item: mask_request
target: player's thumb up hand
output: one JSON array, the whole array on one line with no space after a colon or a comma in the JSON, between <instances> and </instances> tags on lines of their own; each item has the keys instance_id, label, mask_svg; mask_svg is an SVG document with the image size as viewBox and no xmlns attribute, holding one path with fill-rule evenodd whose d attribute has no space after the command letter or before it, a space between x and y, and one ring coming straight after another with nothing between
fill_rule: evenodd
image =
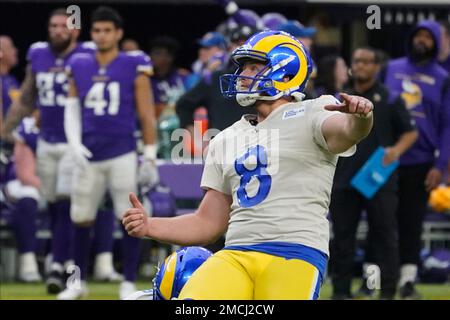
<instances>
[{"instance_id":1,"label":"player's thumb up hand","mask_svg":"<svg viewBox=\"0 0 450 320\"><path fill-rule=\"evenodd\" d=\"M128 234L133 237L140 238L144 237L148 235L148 216L145 211L142 205L134 193L129 193L129 199L132 205L132 208L127 209L124 214L122 219L122 223L124 227Z\"/></svg>"},{"instance_id":2,"label":"player's thumb up hand","mask_svg":"<svg viewBox=\"0 0 450 320\"><path fill-rule=\"evenodd\" d=\"M133 208L140 209L144 211L146 211L145 210L142 204L137 197L132 191L129 195L129 199L131 204L132 204Z\"/></svg>"}]
</instances>

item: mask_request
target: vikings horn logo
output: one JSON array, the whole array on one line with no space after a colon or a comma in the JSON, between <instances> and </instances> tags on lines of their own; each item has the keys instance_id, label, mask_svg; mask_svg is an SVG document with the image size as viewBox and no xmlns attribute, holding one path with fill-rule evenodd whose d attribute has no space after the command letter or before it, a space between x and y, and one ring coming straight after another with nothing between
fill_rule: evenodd
<instances>
[{"instance_id":1,"label":"vikings horn logo","mask_svg":"<svg viewBox=\"0 0 450 320\"><path fill-rule=\"evenodd\" d=\"M402 83L402 87L403 91L401 95L405 102L406 106L407 109L410 110L414 108L422 102L422 92L419 86L409 80L403 80Z\"/></svg>"}]
</instances>

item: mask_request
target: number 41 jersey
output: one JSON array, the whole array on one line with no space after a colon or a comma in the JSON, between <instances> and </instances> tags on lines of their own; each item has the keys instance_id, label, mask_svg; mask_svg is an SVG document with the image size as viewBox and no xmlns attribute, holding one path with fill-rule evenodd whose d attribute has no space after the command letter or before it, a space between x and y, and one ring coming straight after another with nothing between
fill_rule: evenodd
<instances>
[{"instance_id":1,"label":"number 41 jersey","mask_svg":"<svg viewBox=\"0 0 450 320\"><path fill-rule=\"evenodd\" d=\"M108 65L100 66L95 55L83 54L74 55L70 60L66 69L68 73L74 80L82 108L82 142L92 152L93 156L90 160L95 161L110 159L132 151L136 149L136 141L134 134L137 127L137 120L135 98L135 79L141 72L149 76L153 73L152 66L149 56L140 51L121 52Z\"/></svg>"},{"instance_id":2,"label":"number 41 jersey","mask_svg":"<svg viewBox=\"0 0 450 320\"><path fill-rule=\"evenodd\" d=\"M264 121L256 123L255 115L245 115L233 125L218 134L210 143L201 183L202 188L214 189L233 197L228 230L226 236L226 246L247 246L272 243L287 243L308 246L328 254L329 228L327 217L333 178L338 156L329 152L327 144L322 134L321 127L325 119L338 113L327 111L323 107L328 104L336 104L336 99L331 96L323 96L317 99L294 103L287 103L272 111ZM347 156L354 153L356 147L352 147L341 156Z\"/></svg>"}]
</instances>

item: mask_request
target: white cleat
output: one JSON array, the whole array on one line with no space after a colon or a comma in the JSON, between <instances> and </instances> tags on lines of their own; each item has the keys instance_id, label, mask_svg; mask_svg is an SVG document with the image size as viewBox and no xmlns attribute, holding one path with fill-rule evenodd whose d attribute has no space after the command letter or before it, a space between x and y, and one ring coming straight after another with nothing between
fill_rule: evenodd
<instances>
[{"instance_id":1,"label":"white cleat","mask_svg":"<svg viewBox=\"0 0 450 320\"><path fill-rule=\"evenodd\" d=\"M111 252L104 252L96 255L94 267L94 278L96 281L111 282L119 282L124 281L123 276L114 270L113 261L113 256Z\"/></svg>"},{"instance_id":2,"label":"white cleat","mask_svg":"<svg viewBox=\"0 0 450 320\"><path fill-rule=\"evenodd\" d=\"M20 273L19 274L19 281L23 282L28 283L42 282L42 278L40 274L37 272L22 272Z\"/></svg>"},{"instance_id":3,"label":"white cleat","mask_svg":"<svg viewBox=\"0 0 450 320\"><path fill-rule=\"evenodd\" d=\"M119 295L120 300L123 300L131 295L137 291L135 284L133 282L125 281L120 284Z\"/></svg>"},{"instance_id":4,"label":"white cleat","mask_svg":"<svg viewBox=\"0 0 450 320\"><path fill-rule=\"evenodd\" d=\"M98 272L94 274L94 279L95 281L108 282L122 282L124 279L123 275L122 275L114 270L110 271L112 272L106 273L102 273Z\"/></svg>"},{"instance_id":5,"label":"white cleat","mask_svg":"<svg viewBox=\"0 0 450 320\"><path fill-rule=\"evenodd\" d=\"M85 281L82 281L77 284L79 285L72 285L68 287L57 295L57 300L75 300L83 298L87 296L88 295L88 291L87 286Z\"/></svg>"},{"instance_id":6,"label":"white cleat","mask_svg":"<svg viewBox=\"0 0 450 320\"><path fill-rule=\"evenodd\" d=\"M18 277L19 281L21 281L26 283L41 282L42 278L38 270L38 266L35 254L32 252L28 252L20 255L19 260L19 273Z\"/></svg>"},{"instance_id":7,"label":"white cleat","mask_svg":"<svg viewBox=\"0 0 450 320\"><path fill-rule=\"evenodd\" d=\"M121 300L153 300L153 289L147 289L149 290L138 291L128 296Z\"/></svg>"}]
</instances>

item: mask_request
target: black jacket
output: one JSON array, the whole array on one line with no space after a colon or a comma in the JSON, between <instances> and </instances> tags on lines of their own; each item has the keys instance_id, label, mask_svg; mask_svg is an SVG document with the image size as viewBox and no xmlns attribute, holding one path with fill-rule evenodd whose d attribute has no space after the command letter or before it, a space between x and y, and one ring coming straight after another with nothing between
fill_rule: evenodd
<instances>
[{"instance_id":1,"label":"black jacket","mask_svg":"<svg viewBox=\"0 0 450 320\"><path fill-rule=\"evenodd\" d=\"M211 83L202 80L190 90L180 97L176 105L176 111L180 119L180 126L185 127L190 124L193 124L193 115L196 108L204 106L208 111L209 128L214 128L222 130L233 124L241 118L243 114L256 113L253 107L242 107L237 103L235 98L225 98L221 93L219 79L221 75L235 72L237 66L231 65L227 65L224 69L214 72L211 77Z\"/></svg>"},{"instance_id":2,"label":"black jacket","mask_svg":"<svg viewBox=\"0 0 450 320\"><path fill-rule=\"evenodd\" d=\"M341 157L339 158L334 178L333 188L350 188L350 181L357 172L364 164L376 149L380 146L386 147L394 145L402 134L416 129L401 97L392 95L384 85L377 81L372 87L362 94L355 92L352 88L345 90L347 93L362 96L370 100L374 105L374 122L373 127L369 135L358 144L356 153L352 156L347 158ZM384 187L396 190L397 180L396 174L394 173Z\"/></svg>"}]
</instances>

